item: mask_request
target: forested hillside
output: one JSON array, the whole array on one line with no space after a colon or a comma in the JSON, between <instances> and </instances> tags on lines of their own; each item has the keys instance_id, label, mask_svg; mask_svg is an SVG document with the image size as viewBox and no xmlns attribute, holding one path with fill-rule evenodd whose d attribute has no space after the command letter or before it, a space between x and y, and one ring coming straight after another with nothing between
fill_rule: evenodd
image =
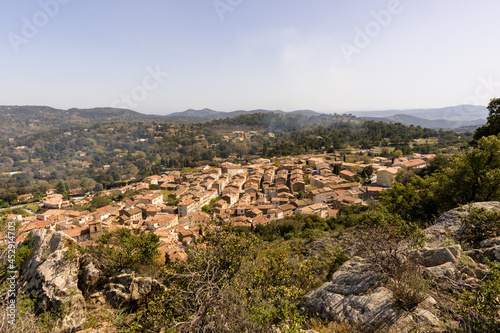
<instances>
[{"instance_id":1,"label":"forested hillside","mask_svg":"<svg viewBox=\"0 0 500 333\"><path fill-rule=\"evenodd\" d=\"M464 145L469 137L451 132L433 130L398 124L387 124L360 120L352 116L328 116L328 122L324 122L319 118L300 115L258 113L194 124L176 124L156 122L119 122L92 124L62 129L54 129L34 134L17 136L11 140L4 140L0 149L0 171L2 180L0 199L8 203L18 195L32 192L41 193L61 181L68 183L68 188L78 188L84 182L87 190L100 183L104 187L115 186L132 177L143 177L158 173L165 168L184 168L216 163L216 158L244 161L252 158L294 155L316 152L333 152L340 149L381 147L389 145L401 149L423 153L437 152L446 147ZM425 144L418 144L417 139L426 139Z\"/></svg>"}]
</instances>

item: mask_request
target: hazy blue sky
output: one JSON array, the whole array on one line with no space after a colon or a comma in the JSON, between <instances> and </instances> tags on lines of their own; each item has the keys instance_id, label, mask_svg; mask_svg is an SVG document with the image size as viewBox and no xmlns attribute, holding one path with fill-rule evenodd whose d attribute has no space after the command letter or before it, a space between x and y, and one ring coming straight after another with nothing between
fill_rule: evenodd
<instances>
[{"instance_id":1,"label":"hazy blue sky","mask_svg":"<svg viewBox=\"0 0 500 333\"><path fill-rule=\"evenodd\" d=\"M486 105L491 97L500 96L500 45L498 41L500 1L440 0L401 0L379 1L301 0L74 0L4 1L0 17L0 105L47 105L59 108L109 106L127 107L144 113L166 113L206 107L223 111L258 108L287 110L310 109L322 112L439 107L468 103Z\"/></svg>"}]
</instances>

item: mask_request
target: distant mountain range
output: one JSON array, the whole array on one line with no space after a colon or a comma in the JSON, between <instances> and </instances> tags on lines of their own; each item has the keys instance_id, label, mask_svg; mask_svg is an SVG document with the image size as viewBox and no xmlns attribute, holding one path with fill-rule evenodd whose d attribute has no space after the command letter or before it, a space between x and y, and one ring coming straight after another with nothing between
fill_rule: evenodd
<instances>
[{"instance_id":1,"label":"distant mountain range","mask_svg":"<svg viewBox=\"0 0 500 333\"><path fill-rule=\"evenodd\" d=\"M431 120L403 114L398 114L393 116L383 117L359 117L362 119L368 120L379 121L387 123L400 123L407 126L413 125L414 126L420 126L425 128L438 129L450 129L454 130L462 128L476 128L485 124L487 119L479 119L464 121L440 119Z\"/></svg>"},{"instance_id":2,"label":"distant mountain range","mask_svg":"<svg viewBox=\"0 0 500 333\"><path fill-rule=\"evenodd\" d=\"M218 119L231 118L246 114L263 113L293 114L297 114L309 117L311 117L323 115L323 113L319 113L311 110L299 110L290 112L286 112L279 110L271 110L259 109L247 111L245 110L240 110L228 112L217 111L205 108L201 110L195 110L191 109L181 112L177 112L166 115L167 121L180 122L198 122L214 120Z\"/></svg>"},{"instance_id":3,"label":"distant mountain range","mask_svg":"<svg viewBox=\"0 0 500 333\"><path fill-rule=\"evenodd\" d=\"M488 112L486 106L470 105L460 105L442 108L420 109L394 110L376 111L363 111L347 112L358 117L388 117L398 115L408 115L424 119L433 120L438 120L467 121L481 119L486 119Z\"/></svg>"},{"instance_id":4,"label":"distant mountain range","mask_svg":"<svg viewBox=\"0 0 500 333\"><path fill-rule=\"evenodd\" d=\"M435 129L454 129L465 128L472 130L486 123L486 118L488 115L488 111L485 106L464 105L441 108L427 109L394 110L378 111L356 111L347 113L366 120L380 121L387 123L400 123L408 126L412 125ZM173 113L165 116L169 121L180 122L190 122L205 121L224 118L230 118L245 114L249 114L261 112L270 112L284 114L287 112L276 110L262 110L262 109L247 111L242 110L230 112L222 112L209 109L197 110L190 109L186 111ZM318 117L325 114L309 110L299 110L287 113L290 114L297 114L309 117Z\"/></svg>"},{"instance_id":5,"label":"distant mountain range","mask_svg":"<svg viewBox=\"0 0 500 333\"><path fill-rule=\"evenodd\" d=\"M435 129L457 129L461 128L474 129L486 123L486 119L489 113L485 106L467 105L461 105L457 106L431 109L390 110L384 111L366 111L348 112L351 114L366 120L382 121L388 123L401 123L408 126L411 125Z\"/></svg>"},{"instance_id":6,"label":"distant mountain range","mask_svg":"<svg viewBox=\"0 0 500 333\"><path fill-rule=\"evenodd\" d=\"M14 136L58 128L63 129L81 125L106 122L141 121L150 121L182 123L211 121L216 119L231 118L246 114L265 113L291 114L304 116L316 123L321 123L330 119L329 114L316 112L311 110L299 110L291 112L286 112L279 110L268 110L260 109L247 111L241 110L230 112L222 112L209 109L195 110L191 109L181 112L177 112L165 115L149 115L126 109L103 107L88 109L80 109L74 108L66 110L57 109L46 106L0 106L0 130L1 136ZM485 123L488 112L485 106L462 105L458 106L434 109L393 110L383 111L363 111L349 112L347 113L363 119L393 123L398 123L436 129L458 129L463 127L470 131Z\"/></svg>"}]
</instances>

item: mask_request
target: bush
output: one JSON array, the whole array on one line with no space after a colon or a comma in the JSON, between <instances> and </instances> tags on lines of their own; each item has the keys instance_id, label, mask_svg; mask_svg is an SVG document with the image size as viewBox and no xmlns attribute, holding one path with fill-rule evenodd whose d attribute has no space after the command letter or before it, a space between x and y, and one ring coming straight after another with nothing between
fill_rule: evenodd
<instances>
[{"instance_id":1,"label":"bush","mask_svg":"<svg viewBox=\"0 0 500 333\"><path fill-rule=\"evenodd\" d=\"M251 258L256 246L259 242L258 238L249 233L239 233L231 226L224 226L220 228L213 226L206 231L205 239L194 247L187 250L188 260L170 262L165 269L165 285L169 288L159 296L138 316L138 322L142 328L168 327L177 326L176 331L198 332L196 331L219 332L239 331L252 328L248 317L243 317L242 311L237 312L245 307L241 299L232 293L229 287L231 282L238 273L243 262Z\"/></svg>"},{"instance_id":2,"label":"bush","mask_svg":"<svg viewBox=\"0 0 500 333\"><path fill-rule=\"evenodd\" d=\"M60 323L60 314L56 314L52 312L35 313L35 300L30 299L28 295L22 295L18 293L16 301L16 317L13 325L8 321L11 319L8 315L8 297L0 297L0 332L21 333L27 332L36 333L47 333L56 331L57 327ZM7 283L3 282L0 286L0 294L7 296L9 287Z\"/></svg>"},{"instance_id":3,"label":"bush","mask_svg":"<svg viewBox=\"0 0 500 333\"><path fill-rule=\"evenodd\" d=\"M458 295L458 299L455 308L458 318L458 332L500 332L500 316L499 312L500 306L500 263L490 263L490 271L489 278L480 285L470 290L464 290Z\"/></svg>"},{"instance_id":4,"label":"bush","mask_svg":"<svg viewBox=\"0 0 500 333\"><path fill-rule=\"evenodd\" d=\"M101 208L111 204L111 200L107 199L106 197L100 196L94 196L90 202L90 208L93 210Z\"/></svg>"},{"instance_id":5,"label":"bush","mask_svg":"<svg viewBox=\"0 0 500 333\"><path fill-rule=\"evenodd\" d=\"M395 303L402 309L408 311L412 311L419 303L423 301L430 290L429 281L423 276L422 268L411 261L407 263L409 264L401 266L400 272L396 272L396 276L389 284L389 288L393 293Z\"/></svg>"},{"instance_id":6,"label":"bush","mask_svg":"<svg viewBox=\"0 0 500 333\"><path fill-rule=\"evenodd\" d=\"M460 237L464 242L469 243L476 244L484 240L496 237L500 235L500 211L489 211L484 208L480 208L469 205L468 214L460 217L463 223L463 228Z\"/></svg>"},{"instance_id":7,"label":"bush","mask_svg":"<svg viewBox=\"0 0 500 333\"><path fill-rule=\"evenodd\" d=\"M284 238L289 239L298 235L303 228L304 222L299 220L293 219L283 220L275 221L265 226L259 225L255 227L255 233L261 237L265 241L270 241L275 240L280 238Z\"/></svg>"},{"instance_id":8,"label":"bush","mask_svg":"<svg viewBox=\"0 0 500 333\"><path fill-rule=\"evenodd\" d=\"M303 327L306 317L299 312L298 304L304 295L318 285L319 281L315 279L313 263L301 257L289 242L265 244L252 233L239 231L232 226L212 227L207 228L205 239L194 247L187 250L188 257L186 261L170 262L165 269L165 284L168 289L151 302L146 309L139 314L136 321L137 331L143 331L154 328L165 327L166 331L197 332L271 332L273 327L280 327L282 332L296 332ZM294 246L305 241L297 239L291 242Z\"/></svg>"},{"instance_id":9,"label":"bush","mask_svg":"<svg viewBox=\"0 0 500 333\"><path fill-rule=\"evenodd\" d=\"M156 264L156 260L159 255L159 247L160 243L159 236L152 232L148 232L141 229L134 229L122 228L112 232L104 230L102 235L98 239L95 245L88 247L87 251L102 264L103 268L110 276L125 271L137 271L143 268Z\"/></svg>"},{"instance_id":10,"label":"bush","mask_svg":"<svg viewBox=\"0 0 500 333\"><path fill-rule=\"evenodd\" d=\"M361 222L363 217L363 213L367 212L370 208L366 206L356 205L351 206L342 206L339 211L338 216L335 223L341 224L347 227L351 227L357 225Z\"/></svg>"},{"instance_id":11,"label":"bush","mask_svg":"<svg viewBox=\"0 0 500 333\"><path fill-rule=\"evenodd\" d=\"M389 213L383 209L376 211L365 213L362 219L361 225L364 229L360 241L363 247L362 251L364 255L374 266L378 271L393 277L397 277L406 265L407 258L414 250L423 246L425 241L425 235L418 227L415 223L406 221L398 215Z\"/></svg>"},{"instance_id":12,"label":"bush","mask_svg":"<svg viewBox=\"0 0 500 333\"><path fill-rule=\"evenodd\" d=\"M411 259L411 255L414 250L423 246L425 239L425 235L416 224L406 221L399 216L380 209L380 210L366 213L361 224L364 229L360 241L363 247L362 251L375 272L381 275L389 281L388 286L393 292L395 302L403 309L410 310L424 299L429 290L428 284L422 274L420 267Z\"/></svg>"},{"instance_id":13,"label":"bush","mask_svg":"<svg viewBox=\"0 0 500 333\"><path fill-rule=\"evenodd\" d=\"M245 265L235 279L233 286L234 291L244 302L250 310L253 321L259 323L265 328L270 329L273 324L282 327L287 326L289 330L301 328L305 318L299 314L297 302L309 291L317 285L313 275L312 263L308 260L303 260L298 256L291 256L292 249L287 244L283 245L269 248L259 253L258 258Z\"/></svg>"},{"instance_id":14,"label":"bush","mask_svg":"<svg viewBox=\"0 0 500 333\"><path fill-rule=\"evenodd\" d=\"M21 247L18 249L16 253L15 266L19 268L22 264L32 252L32 251L29 246L30 239L28 237L23 243Z\"/></svg>"}]
</instances>

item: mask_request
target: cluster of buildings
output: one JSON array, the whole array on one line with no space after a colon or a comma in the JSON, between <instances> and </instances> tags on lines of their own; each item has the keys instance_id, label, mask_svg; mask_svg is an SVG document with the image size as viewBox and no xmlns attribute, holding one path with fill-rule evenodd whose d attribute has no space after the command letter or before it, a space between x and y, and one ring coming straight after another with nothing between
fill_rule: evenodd
<instances>
[{"instance_id":1,"label":"cluster of buildings","mask_svg":"<svg viewBox=\"0 0 500 333\"><path fill-rule=\"evenodd\" d=\"M254 227L297 214L305 216L314 214L324 218L336 217L342 206L365 205L393 182L395 176L400 168L411 167L415 168L424 167L433 156L426 155L394 160L380 157L349 163L344 160L355 160L359 155L326 154L255 160L245 164L236 164L225 162L214 168L207 166L200 168L195 172L168 171L162 174L147 177L140 182L113 190L122 194L132 193L127 199L92 211L61 209L63 202L61 194L51 193L42 201L44 212L35 216L8 216L21 222L20 241L31 230L39 228L51 228L61 231L83 243L94 240L106 229L111 231L123 227L144 229L156 233L161 241L161 250L171 259L185 257L184 248L201 237L205 225L212 220L243 226ZM372 178L372 184L363 186L360 182L361 175L366 176L367 167ZM113 193L106 191L99 195L108 195Z\"/></svg>"}]
</instances>

